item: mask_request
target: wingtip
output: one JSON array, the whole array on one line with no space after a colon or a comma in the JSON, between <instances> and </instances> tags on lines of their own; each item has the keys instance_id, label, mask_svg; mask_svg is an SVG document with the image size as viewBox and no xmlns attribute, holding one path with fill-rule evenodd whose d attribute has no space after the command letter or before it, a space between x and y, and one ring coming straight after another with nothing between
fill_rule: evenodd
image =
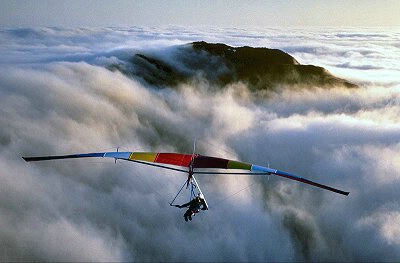
<instances>
[{"instance_id":1,"label":"wingtip","mask_svg":"<svg viewBox=\"0 0 400 263\"><path fill-rule=\"evenodd\" d=\"M337 190L339 191L335 191L335 192L345 196L348 196L350 192L343 191L341 190Z\"/></svg>"}]
</instances>

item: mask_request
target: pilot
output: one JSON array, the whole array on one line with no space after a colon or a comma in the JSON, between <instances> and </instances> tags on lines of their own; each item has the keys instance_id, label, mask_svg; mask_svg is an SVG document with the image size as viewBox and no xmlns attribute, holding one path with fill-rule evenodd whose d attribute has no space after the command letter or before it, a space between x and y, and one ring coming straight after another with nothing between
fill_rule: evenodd
<instances>
[{"instance_id":1,"label":"pilot","mask_svg":"<svg viewBox=\"0 0 400 263\"><path fill-rule=\"evenodd\" d=\"M198 196L197 196L189 202L185 204L181 205L175 205L176 207L181 208L188 207L188 209L185 213L184 216L186 223L188 220L192 220L192 214L193 216L197 213L199 213L200 209L203 210L208 210L208 207L202 194L198 194Z\"/></svg>"}]
</instances>

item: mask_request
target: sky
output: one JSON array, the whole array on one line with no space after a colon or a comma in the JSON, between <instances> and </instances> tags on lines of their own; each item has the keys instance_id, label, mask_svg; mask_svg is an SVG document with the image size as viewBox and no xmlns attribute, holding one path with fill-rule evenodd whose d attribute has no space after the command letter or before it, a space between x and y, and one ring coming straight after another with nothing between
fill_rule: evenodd
<instances>
[{"instance_id":1,"label":"sky","mask_svg":"<svg viewBox=\"0 0 400 263\"><path fill-rule=\"evenodd\" d=\"M0 261L125 261L209 261L213 262L240 261L396 261L400 256L400 211L398 186L400 182L400 78L400 34L397 30L379 29L310 28L283 30L276 28L259 30L170 27L72 28L25 28L0 29L0 32L0 159ZM135 52L161 58L171 65L181 66L175 56L181 45L198 40L226 43L235 46L266 46L285 50L301 63L323 66L336 75L360 86L350 90L340 86L324 89L317 86L305 88L281 87L261 98L254 97L245 83L233 83L223 90L209 85L203 74L175 89L159 89L132 75L108 70L109 66L118 63L128 63ZM212 176L198 176L197 180L206 196L210 210L197 214L189 224L182 219L184 211L168 206L186 178L180 174L127 162L108 160L77 160L34 163L25 163L20 156L59 154L115 150L118 146L129 151L191 152L195 136L199 153L240 160L291 172L312 180L351 192L347 197L280 177Z\"/></svg>"},{"instance_id":2,"label":"sky","mask_svg":"<svg viewBox=\"0 0 400 263\"><path fill-rule=\"evenodd\" d=\"M384 0L380 1L366 0L311 1L313 0L294 1L290 0L274 1L266 0L233 1L211 0L197 1L193 0L183 1L176 0L166 1L135 1L123 0L111 1L95 0L81 1L73 0L69 1L21 0L17 1L3 0L0 4L0 25L5 26L62 26L66 27L87 26L168 26L172 25L187 26L238 27L303 26L400 26L400 3L396 0Z\"/></svg>"}]
</instances>

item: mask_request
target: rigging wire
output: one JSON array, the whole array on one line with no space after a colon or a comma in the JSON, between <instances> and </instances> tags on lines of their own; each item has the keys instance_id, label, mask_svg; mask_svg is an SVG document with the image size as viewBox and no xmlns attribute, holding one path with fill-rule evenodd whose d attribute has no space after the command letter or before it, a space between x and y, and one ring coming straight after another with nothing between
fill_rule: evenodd
<instances>
[{"instance_id":1,"label":"rigging wire","mask_svg":"<svg viewBox=\"0 0 400 263\"><path fill-rule=\"evenodd\" d=\"M246 190L251 187L258 182L254 182L250 184L236 192L235 192L220 200L216 202L214 206L218 205L225 202L229 199L243 191Z\"/></svg>"},{"instance_id":2,"label":"rigging wire","mask_svg":"<svg viewBox=\"0 0 400 263\"><path fill-rule=\"evenodd\" d=\"M170 206L172 206L174 202L179 195L186 184L186 180L174 198L170 203Z\"/></svg>"},{"instance_id":3,"label":"rigging wire","mask_svg":"<svg viewBox=\"0 0 400 263\"><path fill-rule=\"evenodd\" d=\"M133 173L135 176L137 178L149 189L153 192L154 192L158 195L163 199L165 199L165 197L161 194L148 183L143 179L141 177L137 172L133 172Z\"/></svg>"}]
</instances>

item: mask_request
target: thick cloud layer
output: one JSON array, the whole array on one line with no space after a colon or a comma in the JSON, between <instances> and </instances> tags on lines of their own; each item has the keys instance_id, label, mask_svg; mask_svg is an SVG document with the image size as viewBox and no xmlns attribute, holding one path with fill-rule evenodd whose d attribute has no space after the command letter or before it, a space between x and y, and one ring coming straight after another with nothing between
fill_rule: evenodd
<instances>
[{"instance_id":1,"label":"thick cloud layer","mask_svg":"<svg viewBox=\"0 0 400 263\"><path fill-rule=\"evenodd\" d=\"M397 260L400 256L400 214L398 186L400 179L400 124L399 34L389 30L284 30L208 30L176 28L158 29L131 28L79 29L40 28L36 29L1 29L0 116L0 260L101 261L238 261L336 260L350 261ZM174 89L158 90L138 80L107 70L105 66L116 61L128 59L137 50L167 55L176 45L199 40L222 42L232 45L266 46L286 50L302 63L323 66L340 77L344 77L361 85L359 89L334 88L327 90L317 88L275 91L262 100L255 99L244 84L238 83L219 91L201 79ZM185 179L182 174L129 163L104 160L83 160L61 161L26 164L20 157L24 155L41 155L112 150L119 146L132 150L177 151L190 153L194 136L200 153L238 159L297 173L307 178L351 192L348 198L282 178L231 176L197 176L210 205L210 211L198 214L190 224L183 221L183 212L168 205Z\"/></svg>"}]
</instances>

